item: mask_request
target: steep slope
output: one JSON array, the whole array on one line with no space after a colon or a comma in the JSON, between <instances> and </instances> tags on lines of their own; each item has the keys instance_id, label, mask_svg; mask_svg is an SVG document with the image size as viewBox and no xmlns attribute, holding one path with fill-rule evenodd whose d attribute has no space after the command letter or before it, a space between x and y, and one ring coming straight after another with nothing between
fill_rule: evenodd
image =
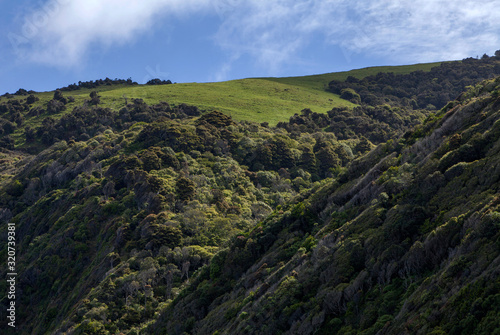
<instances>
[{"instance_id":1,"label":"steep slope","mask_svg":"<svg viewBox=\"0 0 500 335\"><path fill-rule=\"evenodd\" d=\"M7 221L16 224L17 300L18 306L32 306L17 310L18 331L25 334L61 332L81 333L134 332L146 327L189 281L192 274L207 262L232 237L252 227L275 209L286 203L302 190L311 188L318 181L339 172L348 162L369 149L366 145L358 148L358 140L338 141L332 133L314 132L290 136L286 131L249 122L236 123L229 117L219 112L201 114L196 107L187 105L171 106L165 103L151 106L139 99L118 111L85 104L56 119L46 115L42 126L33 129L26 127L23 136L29 148L42 151L35 155L19 154L2 148L5 168L0 191L0 236L7 239ZM3 295L0 304L5 311L10 300ZM2 248L0 258L7 260L7 248ZM6 292L8 282L2 281L0 289ZM0 275L5 277L7 268L3 266ZM24 112L26 119L37 117ZM60 92L53 94L62 100ZM21 105L14 102L7 107Z\"/></svg>"},{"instance_id":2,"label":"steep slope","mask_svg":"<svg viewBox=\"0 0 500 335\"><path fill-rule=\"evenodd\" d=\"M500 328L500 136L500 77L475 86L399 141L390 141L357 160L336 181L328 182L314 191L301 194L292 205L284 206L248 233L236 236L226 250L221 250L164 312L160 319L150 330L179 334L185 331L194 334L329 334L333 332L349 334L496 334Z\"/></svg>"}]
</instances>

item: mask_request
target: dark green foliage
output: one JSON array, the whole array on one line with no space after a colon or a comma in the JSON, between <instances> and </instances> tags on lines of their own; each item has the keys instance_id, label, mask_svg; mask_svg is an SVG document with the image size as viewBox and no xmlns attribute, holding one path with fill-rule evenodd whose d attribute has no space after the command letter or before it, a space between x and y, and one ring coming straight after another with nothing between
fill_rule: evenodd
<instances>
[{"instance_id":1,"label":"dark green foliage","mask_svg":"<svg viewBox=\"0 0 500 335\"><path fill-rule=\"evenodd\" d=\"M191 128L174 123L166 122L158 122L147 126L137 138L138 142L143 143L145 147L155 145L164 145L172 147L176 151L183 151L188 152L200 148L200 143L198 138Z\"/></svg>"},{"instance_id":2,"label":"dark green foliage","mask_svg":"<svg viewBox=\"0 0 500 335\"><path fill-rule=\"evenodd\" d=\"M225 263L228 252L228 250L223 250L219 252L211 259L210 264L210 278L213 280L217 279L221 274L222 272L223 267Z\"/></svg>"},{"instance_id":3,"label":"dark green foliage","mask_svg":"<svg viewBox=\"0 0 500 335\"><path fill-rule=\"evenodd\" d=\"M32 104L39 100L39 98L34 96L35 95L30 95L26 100L26 101L28 104Z\"/></svg>"},{"instance_id":4,"label":"dark green foliage","mask_svg":"<svg viewBox=\"0 0 500 335\"><path fill-rule=\"evenodd\" d=\"M356 91L359 96L361 102L373 106L382 105L386 100L393 104L412 109L424 109L431 104L433 109L440 109L465 90L468 85L472 85L481 80L487 79L500 74L495 71L500 70L496 65L494 57L489 57L478 60L474 59L461 62L446 62L432 69L428 72L418 71L407 74L380 73L374 76L369 76L360 80L333 81L329 83L329 90L348 100L356 99Z\"/></svg>"},{"instance_id":5,"label":"dark green foliage","mask_svg":"<svg viewBox=\"0 0 500 335\"><path fill-rule=\"evenodd\" d=\"M221 128L231 126L229 125L234 125L234 123L231 118L221 112L215 111L203 115L197 122L200 124L204 122L205 122L214 126L217 128Z\"/></svg>"},{"instance_id":6,"label":"dark green foliage","mask_svg":"<svg viewBox=\"0 0 500 335\"><path fill-rule=\"evenodd\" d=\"M13 138L9 135L0 138L0 147L5 149L12 150L14 149L14 145L15 143Z\"/></svg>"},{"instance_id":7,"label":"dark green foliage","mask_svg":"<svg viewBox=\"0 0 500 335\"><path fill-rule=\"evenodd\" d=\"M75 328L75 332L74 333L79 335L90 334L102 335L106 335L110 332L106 331L105 327L101 322L94 320L85 320Z\"/></svg>"},{"instance_id":8,"label":"dark green foliage","mask_svg":"<svg viewBox=\"0 0 500 335\"><path fill-rule=\"evenodd\" d=\"M370 141L377 144L384 142L391 138L403 135L405 131L419 124L429 112L422 110L414 110L403 107L392 107L382 102L381 104L374 107L365 105L354 108L352 111L346 108L334 108L326 114L314 113L304 113L300 116L296 115L290 118L289 122L280 122L277 127L283 128L293 134L307 132L312 133L324 130L334 134L338 140L359 139L366 138Z\"/></svg>"},{"instance_id":9,"label":"dark green foliage","mask_svg":"<svg viewBox=\"0 0 500 335\"><path fill-rule=\"evenodd\" d=\"M13 123L9 121L4 119L0 119L0 135L7 135L11 134L15 131L16 127L17 126Z\"/></svg>"},{"instance_id":10,"label":"dark green foliage","mask_svg":"<svg viewBox=\"0 0 500 335\"><path fill-rule=\"evenodd\" d=\"M89 102L92 105L98 105L100 102L100 96L99 96L97 91L92 91L89 96L91 98Z\"/></svg>"},{"instance_id":11,"label":"dark green foliage","mask_svg":"<svg viewBox=\"0 0 500 335\"><path fill-rule=\"evenodd\" d=\"M341 98L357 104L361 103L361 99L359 95L353 89L349 88L346 88L341 90L340 95Z\"/></svg>"},{"instance_id":12,"label":"dark green foliage","mask_svg":"<svg viewBox=\"0 0 500 335\"><path fill-rule=\"evenodd\" d=\"M28 126L29 127L26 127L24 132L26 140L27 143L31 143L35 141L36 137L36 133L34 129Z\"/></svg>"},{"instance_id":13,"label":"dark green foliage","mask_svg":"<svg viewBox=\"0 0 500 335\"><path fill-rule=\"evenodd\" d=\"M66 107L64 103L58 100L53 99L48 102L46 107L49 114L56 114L60 113L66 109Z\"/></svg>"},{"instance_id":14,"label":"dark green foliage","mask_svg":"<svg viewBox=\"0 0 500 335\"><path fill-rule=\"evenodd\" d=\"M61 102L62 104L66 104L67 103L67 99L65 98L60 90L56 90L54 93L53 100L55 100Z\"/></svg>"},{"instance_id":15,"label":"dark green foliage","mask_svg":"<svg viewBox=\"0 0 500 335\"><path fill-rule=\"evenodd\" d=\"M27 95L29 94L28 91L22 88L19 88L21 89L17 89L19 90L15 92L17 93L13 93L16 95Z\"/></svg>"},{"instance_id":16,"label":"dark green foliage","mask_svg":"<svg viewBox=\"0 0 500 335\"><path fill-rule=\"evenodd\" d=\"M330 120L327 114L319 113L315 113L308 109L303 109L300 114L295 114L294 116L290 117L289 122L279 122L277 125L278 128L284 128L291 132L314 132L326 127L330 124Z\"/></svg>"},{"instance_id":17,"label":"dark green foliage","mask_svg":"<svg viewBox=\"0 0 500 335\"><path fill-rule=\"evenodd\" d=\"M14 180L7 188L6 190L7 194L8 194L14 197L18 197L22 195L24 191L24 185L18 180Z\"/></svg>"},{"instance_id":18,"label":"dark green foliage","mask_svg":"<svg viewBox=\"0 0 500 335\"><path fill-rule=\"evenodd\" d=\"M156 78L150 80L145 84L148 85L161 85L172 84L171 80L163 80Z\"/></svg>"},{"instance_id":19,"label":"dark green foliage","mask_svg":"<svg viewBox=\"0 0 500 335\"><path fill-rule=\"evenodd\" d=\"M367 152L371 150L373 147L369 140L364 137L363 137L360 142L356 145L355 149L357 152L362 154Z\"/></svg>"},{"instance_id":20,"label":"dark green foliage","mask_svg":"<svg viewBox=\"0 0 500 335\"><path fill-rule=\"evenodd\" d=\"M155 152L150 150L146 150L141 154L140 159L143 163L144 170L148 172L152 170L159 170L161 167L162 160L159 158Z\"/></svg>"},{"instance_id":21,"label":"dark green foliage","mask_svg":"<svg viewBox=\"0 0 500 335\"><path fill-rule=\"evenodd\" d=\"M99 79L94 81L89 81L85 82L79 81L78 84L72 84L59 89L62 91L73 91L78 90L83 88L92 89L96 88L100 86L123 85L138 85L137 82L133 82L130 78L125 80L126 79L113 79L115 80L107 78L103 79Z\"/></svg>"},{"instance_id":22,"label":"dark green foliage","mask_svg":"<svg viewBox=\"0 0 500 335\"><path fill-rule=\"evenodd\" d=\"M169 226L165 224L155 223L148 226L147 231L144 235L143 238L147 243L151 243L153 248L158 249L162 246L167 246L173 248L180 245L182 237L182 231L176 227Z\"/></svg>"},{"instance_id":23,"label":"dark green foliage","mask_svg":"<svg viewBox=\"0 0 500 335\"><path fill-rule=\"evenodd\" d=\"M169 105L164 103L153 106L149 106L140 100L136 100L133 105L123 109L118 113L108 108L81 106L76 107L70 112L51 124L48 130L45 123L37 129L38 138L42 140L42 136L44 132L51 132L50 137L55 138L68 140L73 139L82 140L86 140L110 128L119 131L129 128L134 123L140 121L149 121L160 118L186 118L187 116L182 110L188 110L190 106L185 105L184 109L172 109ZM49 101L47 111L52 114L61 112L66 108L61 101L53 99ZM158 144L163 139L156 137L146 129L144 136L147 144L151 145ZM38 110L34 108L29 112L36 116L40 113ZM43 144L52 144L51 140L44 140ZM93 92L93 99L99 99L99 97ZM188 147L189 144L180 143Z\"/></svg>"},{"instance_id":24,"label":"dark green foliage","mask_svg":"<svg viewBox=\"0 0 500 335\"><path fill-rule=\"evenodd\" d=\"M318 162L319 169L323 175L328 175L331 170L332 169L341 165L341 161L338 156L335 152L332 146L327 146L320 149L316 154Z\"/></svg>"},{"instance_id":25,"label":"dark green foliage","mask_svg":"<svg viewBox=\"0 0 500 335\"><path fill-rule=\"evenodd\" d=\"M183 176L181 176L177 179L175 187L177 198L182 201L186 201L190 200L194 197L196 190L194 182L193 182L189 179Z\"/></svg>"},{"instance_id":26,"label":"dark green foliage","mask_svg":"<svg viewBox=\"0 0 500 335\"><path fill-rule=\"evenodd\" d=\"M266 142L257 149L257 156L255 160L255 164L261 164L257 166L253 165L255 170L259 170L261 166L267 170L277 170L281 168L291 168L295 167L296 163L295 158L290 150L290 146L284 138L277 136L271 140Z\"/></svg>"},{"instance_id":27,"label":"dark green foliage","mask_svg":"<svg viewBox=\"0 0 500 335\"><path fill-rule=\"evenodd\" d=\"M406 205L399 207L393 207L387 214L387 219L384 228L387 238L399 241L415 236L418 231L420 226L423 224L427 217L425 210L421 207L412 204L410 205Z\"/></svg>"}]
</instances>

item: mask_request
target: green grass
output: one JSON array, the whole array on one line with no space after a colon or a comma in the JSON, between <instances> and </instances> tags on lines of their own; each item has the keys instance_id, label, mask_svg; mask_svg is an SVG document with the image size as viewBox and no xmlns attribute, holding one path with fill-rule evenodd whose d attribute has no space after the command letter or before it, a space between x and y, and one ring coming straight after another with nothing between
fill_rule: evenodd
<instances>
[{"instance_id":1,"label":"green grass","mask_svg":"<svg viewBox=\"0 0 500 335\"><path fill-rule=\"evenodd\" d=\"M287 121L289 117L305 108L309 108L315 112L325 113L335 107L346 107L351 108L355 105L331 93L302 85L296 86L265 79L243 79L224 82L208 83L187 83L151 86L147 85L103 87L98 89L101 100L100 107L108 107L117 110L125 106L125 96L130 104L135 99L142 99L149 104L154 104L163 101L176 105L183 103L196 106L203 110L209 111L218 110L231 116L236 120L246 120L258 122L267 122L271 125L275 125L280 121ZM86 89L69 92L63 92L64 96L71 96L75 97L75 102L67 105L67 110L59 115L51 115L56 119L88 100L91 90ZM33 106L44 106L53 96L53 92L36 93L40 100ZM35 126L40 125L46 114L28 121L26 125Z\"/></svg>"},{"instance_id":2,"label":"green grass","mask_svg":"<svg viewBox=\"0 0 500 335\"><path fill-rule=\"evenodd\" d=\"M356 106L325 90L331 80L344 80L349 76L361 78L381 72L392 72L396 74L404 74L419 70L427 71L441 63L430 63L404 66L390 66L374 67L335 73L296 77L270 78L256 78L208 83L186 83L152 86L144 85L130 86L124 85L102 86L97 89L101 97L101 107L108 107L117 110L125 106L125 96L130 104L133 99L142 99L151 105L163 101L176 105L183 103L197 106L203 110L209 111L218 110L231 116L236 120L246 120L258 122L267 122L271 125L275 125L281 121L287 121L291 116L305 108L309 108L315 112L324 113L335 107L346 107L351 108ZM75 102L67 105L67 110L60 114L51 116L57 119L88 100L91 89L83 89L70 92L63 92L64 96L71 96L75 97ZM53 96L53 92L43 92L34 94L41 100L33 105L44 106ZM47 115L27 120L26 125L37 127ZM17 144L19 139L15 134Z\"/></svg>"},{"instance_id":3,"label":"green grass","mask_svg":"<svg viewBox=\"0 0 500 335\"><path fill-rule=\"evenodd\" d=\"M231 116L236 120L247 120L259 122L269 122L272 126L281 121L286 121L289 117L305 108L309 108L316 112L326 112L334 107L354 107L352 103L341 99L336 95L309 87L291 85L264 79L244 79L224 82L210 83L192 83L156 86L139 86L119 89L100 93L101 99L105 104L118 108L124 105L124 93L130 98L142 98L148 103L156 103L160 101L176 104L184 103L198 106L201 109L209 111L218 110Z\"/></svg>"},{"instance_id":4,"label":"green grass","mask_svg":"<svg viewBox=\"0 0 500 335\"><path fill-rule=\"evenodd\" d=\"M408 74L412 72L421 70L424 71L429 71L434 67L438 66L443 62L437 62L435 63L427 63L398 66L384 66L370 67L341 72L330 73L314 75L293 77L269 78L259 78L285 84L311 88L318 90L324 90L328 87L328 83L333 80L344 81L348 76L352 76L356 78L361 79L371 75L375 75L381 72L399 74Z\"/></svg>"}]
</instances>

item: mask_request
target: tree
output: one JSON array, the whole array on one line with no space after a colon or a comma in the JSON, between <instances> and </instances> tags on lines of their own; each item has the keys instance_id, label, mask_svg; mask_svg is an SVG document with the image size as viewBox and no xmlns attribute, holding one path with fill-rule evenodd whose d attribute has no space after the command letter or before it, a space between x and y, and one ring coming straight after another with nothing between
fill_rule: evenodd
<instances>
[{"instance_id":1,"label":"tree","mask_svg":"<svg viewBox=\"0 0 500 335\"><path fill-rule=\"evenodd\" d=\"M177 180L176 183L176 193L179 200L184 201L188 201L193 199L196 192L196 190L195 183L189 179L181 175Z\"/></svg>"},{"instance_id":2,"label":"tree","mask_svg":"<svg viewBox=\"0 0 500 335\"><path fill-rule=\"evenodd\" d=\"M28 95L28 91L22 88L21 88L14 94L17 95Z\"/></svg>"},{"instance_id":3,"label":"tree","mask_svg":"<svg viewBox=\"0 0 500 335\"><path fill-rule=\"evenodd\" d=\"M66 107L63 102L53 99L47 103L47 112L50 114L56 114L61 112L65 110L66 108Z\"/></svg>"},{"instance_id":4,"label":"tree","mask_svg":"<svg viewBox=\"0 0 500 335\"><path fill-rule=\"evenodd\" d=\"M337 154L336 154L331 146L327 146L319 150L316 156L318 160L320 170L323 175L327 175L330 169L338 166L342 163L341 162Z\"/></svg>"},{"instance_id":5,"label":"tree","mask_svg":"<svg viewBox=\"0 0 500 335\"><path fill-rule=\"evenodd\" d=\"M190 261L187 260L183 262L182 266L181 275L181 279L185 276L188 281L189 279L189 275Z\"/></svg>"},{"instance_id":6,"label":"tree","mask_svg":"<svg viewBox=\"0 0 500 335\"><path fill-rule=\"evenodd\" d=\"M287 144L284 140L280 138L276 138L273 142L273 147L272 145L273 150L274 168L279 169L280 167L289 168L293 168L295 165L295 158Z\"/></svg>"},{"instance_id":7,"label":"tree","mask_svg":"<svg viewBox=\"0 0 500 335\"><path fill-rule=\"evenodd\" d=\"M150 80L145 84L148 85L162 85L171 84L173 83L169 80L163 80L156 78Z\"/></svg>"},{"instance_id":8,"label":"tree","mask_svg":"<svg viewBox=\"0 0 500 335\"><path fill-rule=\"evenodd\" d=\"M6 134L11 134L15 131L16 125L8 120L0 119L2 126L0 129L0 136Z\"/></svg>"},{"instance_id":9,"label":"tree","mask_svg":"<svg viewBox=\"0 0 500 335\"><path fill-rule=\"evenodd\" d=\"M8 194L14 197L18 197L22 195L24 191L24 186L19 180L15 180L9 184L6 190L7 194Z\"/></svg>"},{"instance_id":10,"label":"tree","mask_svg":"<svg viewBox=\"0 0 500 335\"><path fill-rule=\"evenodd\" d=\"M299 167L302 167L303 169L312 173L316 173L316 156L313 151L310 147L305 147L302 152L299 163Z\"/></svg>"},{"instance_id":11,"label":"tree","mask_svg":"<svg viewBox=\"0 0 500 335\"><path fill-rule=\"evenodd\" d=\"M218 128L222 128L230 126L235 124L230 117L218 111L214 111L203 115L197 122L197 124L201 124L204 122L206 122Z\"/></svg>"},{"instance_id":12,"label":"tree","mask_svg":"<svg viewBox=\"0 0 500 335\"><path fill-rule=\"evenodd\" d=\"M212 189L213 200L212 201L216 206L219 211L223 213L226 213L229 207L229 205L226 200L223 192L219 189Z\"/></svg>"},{"instance_id":13,"label":"tree","mask_svg":"<svg viewBox=\"0 0 500 335\"><path fill-rule=\"evenodd\" d=\"M25 126L25 131L24 133L26 138L26 142L29 143L35 142L36 134L34 129L28 126L26 128Z\"/></svg>"},{"instance_id":14,"label":"tree","mask_svg":"<svg viewBox=\"0 0 500 335\"><path fill-rule=\"evenodd\" d=\"M13 138L9 135L7 135L0 139L0 147L5 148L9 150L13 150L14 148L14 143L15 143Z\"/></svg>"},{"instance_id":15,"label":"tree","mask_svg":"<svg viewBox=\"0 0 500 335\"><path fill-rule=\"evenodd\" d=\"M162 246L167 246L173 248L177 246L181 243L182 237L182 233L180 229L176 227L171 226L164 224L155 223L150 226L147 230L147 234L144 238L148 241L151 242L154 248L159 248Z\"/></svg>"},{"instance_id":16,"label":"tree","mask_svg":"<svg viewBox=\"0 0 500 335\"><path fill-rule=\"evenodd\" d=\"M167 292L167 299L171 299L172 286L173 282L173 274L171 270L168 270L165 275L165 278L167 286L166 290Z\"/></svg>"},{"instance_id":17,"label":"tree","mask_svg":"<svg viewBox=\"0 0 500 335\"><path fill-rule=\"evenodd\" d=\"M126 284L125 287L126 299L126 303L127 307L129 305L129 301L128 299L129 297L133 298L135 294L136 294L140 287L140 285L138 281L132 280L132 281Z\"/></svg>"},{"instance_id":18,"label":"tree","mask_svg":"<svg viewBox=\"0 0 500 335\"><path fill-rule=\"evenodd\" d=\"M344 88L346 89L342 89L341 92L340 98L347 100L354 103L359 104L361 103L361 99L359 94L356 93L353 89L349 88Z\"/></svg>"},{"instance_id":19,"label":"tree","mask_svg":"<svg viewBox=\"0 0 500 335\"><path fill-rule=\"evenodd\" d=\"M93 105L98 105L100 102L100 96L99 96L97 91L92 91L90 94L90 99L91 97L90 104Z\"/></svg>"},{"instance_id":20,"label":"tree","mask_svg":"<svg viewBox=\"0 0 500 335\"><path fill-rule=\"evenodd\" d=\"M257 149L257 153L255 163L260 163L260 167L258 164L254 164L254 168L255 170L259 170L263 167L265 169L272 169L273 165L273 151L270 145L266 144L261 146Z\"/></svg>"},{"instance_id":21,"label":"tree","mask_svg":"<svg viewBox=\"0 0 500 335\"><path fill-rule=\"evenodd\" d=\"M373 144L367 139L364 137L362 137L360 142L356 145L355 150L357 153L362 154L366 152L371 150L373 148Z\"/></svg>"},{"instance_id":22,"label":"tree","mask_svg":"<svg viewBox=\"0 0 500 335\"><path fill-rule=\"evenodd\" d=\"M28 104L32 104L39 100L39 98L33 95L29 95L27 99L26 100L26 101Z\"/></svg>"},{"instance_id":23,"label":"tree","mask_svg":"<svg viewBox=\"0 0 500 335\"><path fill-rule=\"evenodd\" d=\"M60 90L56 90L54 94L54 95L53 99L59 101L64 104L68 103L67 102L67 99L65 98Z\"/></svg>"},{"instance_id":24,"label":"tree","mask_svg":"<svg viewBox=\"0 0 500 335\"><path fill-rule=\"evenodd\" d=\"M352 152L349 147L342 145L337 145L334 150L334 151L337 155L341 161L342 165L344 165L345 166L350 160L352 156Z\"/></svg>"},{"instance_id":25,"label":"tree","mask_svg":"<svg viewBox=\"0 0 500 335\"><path fill-rule=\"evenodd\" d=\"M161 167L161 160L154 151L146 150L140 157L143 163L144 170L148 172L152 170L159 170Z\"/></svg>"}]
</instances>

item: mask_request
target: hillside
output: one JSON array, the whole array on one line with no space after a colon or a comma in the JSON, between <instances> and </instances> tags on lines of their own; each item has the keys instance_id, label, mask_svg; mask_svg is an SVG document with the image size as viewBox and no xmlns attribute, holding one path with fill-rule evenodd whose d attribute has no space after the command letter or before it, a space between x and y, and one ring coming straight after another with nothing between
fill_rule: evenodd
<instances>
[{"instance_id":1,"label":"hillside","mask_svg":"<svg viewBox=\"0 0 500 335\"><path fill-rule=\"evenodd\" d=\"M357 139L338 141L333 133L306 133L292 138L282 128L271 128L248 122L236 123L219 111L201 115L196 107L185 105L171 108L168 104L148 105L140 100L119 113L96 106L82 106L56 120L47 117L42 127L25 129L25 141L33 148L46 148L35 156L20 157L15 150L3 150L6 158L1 196L0 217L3 221L15 222L17 227L19 282L19 304L33 306L17 314L24 333L45 333L58 328L84 333L96 325L87 323L100 315L110 317L105 329L127 331L144 326L179 293L193 273L205 264L232 237L249 229L274 210L285 204L299 192L340 171L349 161L370 149L370 144ZM110 284L105 294L100 290ZM0 288L6 289L4 281Z\"/></svg>"},{"instance_id":2,"label":"hillside","mask_svg":"<svg viewBox=\"0 0 500 335\"><path fill-rule=\"evenodd\" d=\"M312 192L303 193L290 204L283 207L247 233L239 235L224 249L218 252L181 295L163 313L151 330L180 334L184 331L196 334L278 334L328 334L333 333L352 334L496 334L500 328L500 204L498 193L500 186L500 77L473 88L400 140L387 143L351 163L348 169L335 180L326 183Z\"/></svg>"},{"instance_id":3,"label":"hillside","mask_svg":"<svg viewBox=\"0 0 500 335\"><path fill-rule=\"evenodd\" d=\"M271 125L275 125L280 121L284 121L297 112L305 108L309 108L316 112L323 113L335 107L347 107L351 108L356 105L324 90L311 86L287 84L264 79L242 79L232 81L212 83L186 83L166 85L118 85L100 86L95 89L81 89L68 92L64 92L65 96L70 96L75 100L67 104L67 111L81 105L89 96L92 91L98 91L100 96L100 105L105 108L119 110L135 99L140 99L149 104L156 104L165 101L173 105L187 104L195 106L202 110L211 111L217 110L229 115L238 121L245 120L259 122L267 122ZM38 100L33 106L45 106L52 98L53 92L33 93ZM19 99L25 96L13 95ZM0 97L0 103L7 100Z\"/></svg>"},{"instance_id":4,"label":"hillside","mask_svg":"<svg viewBox=\"0 0 500 335\"><path fill-rule=\"evenodd\" d=\"M379 73L392 73L396 75L402 75L417 71L429 72L432 68L440 66L443 62L437 62L435 63L426 63L410 65L392 66L378 66L352 70L348 71L329 73L315 75L291 77L273 78L260 78L267 80L290 85L311 88L318 90L324 90L328 88L328 84L333 80L344 81L350 76L360 80L366 77L376 75Z\"/></svg>"},{"instance_id":5,"label":"hillside","mask_svg":"<svg viewBox=\"0 0 500 335\"><path fill-rule=\"evenodd\" d=\"M389 74L367 69L342 74L288 78L249 79L222 83L196 84L139 85L129 80L102 80L71 85L52 92L38 93L24 90L0 97L0 237L7 241L7 222L15 223L17 282L17 333L25 334L135 334L167 332L171 334L324 333L333 328L345 333L374 334L381 330L395 334L407 332L487 333L496 328L498 287L497 149L499 59L487 57L479 60L401 67ZM468 86L457 99L442 106L418 103L432 98L436 82L447 84L438 92L451 94ZM7 248L0 249L1 276L6 277ZM416 92L406 85L409 77L420 80ZM9 299L2 294L0 309L6 310ZM468 320L453 329L452 318ZM7 281L1 281L0 290L7 293ZM364 95L372 85L375 98ZM280 116L273 108L288 110ZM341 87L339 96L330 92ZM450 69L461 76L450 76Z\"/></svg>"},{"instance_id":6,"label":"hillside","mask_svg":"<svg viewBox=\"0 0 500 335\"><path fill-rule=\"evenodd\" d=\"M420 70L427 71L441 63L430 63L409 66L377 67L344 72L310 76L283 78L263 78L245 79L216 83L187 83L171 85L138 85L129 80L108 81L94 88L90 85L83 84L83 88L77 89L78 85L74 84L62 89L65 95L73 97L74 101L68 103L66 110L70 110L86 101L93 90L98 91L101 97L101 106L118 110L134 99L142 99L149 104L157 104L163 101L176 105L187 103L208 111L218 110L230 115L236 120L246 120L258 122L267 122L271 125L275 125L280 121L285 121L291 116L305 108L309 108L318 113L323 113L335 107L353 107L353 104L325 91L331 80L343 80L350 75L361 79L369 75L373 75L380 72L405 73ZM31 92L38 100L31 107L44 107L53 97L54 92ZM28 91L22 89L11 96L18 99L26 97ZM34 119L32 124L39 125L42 121ZM0 103L7 101L5 94L0 99Z\"/></svg>"}]
</instances>

